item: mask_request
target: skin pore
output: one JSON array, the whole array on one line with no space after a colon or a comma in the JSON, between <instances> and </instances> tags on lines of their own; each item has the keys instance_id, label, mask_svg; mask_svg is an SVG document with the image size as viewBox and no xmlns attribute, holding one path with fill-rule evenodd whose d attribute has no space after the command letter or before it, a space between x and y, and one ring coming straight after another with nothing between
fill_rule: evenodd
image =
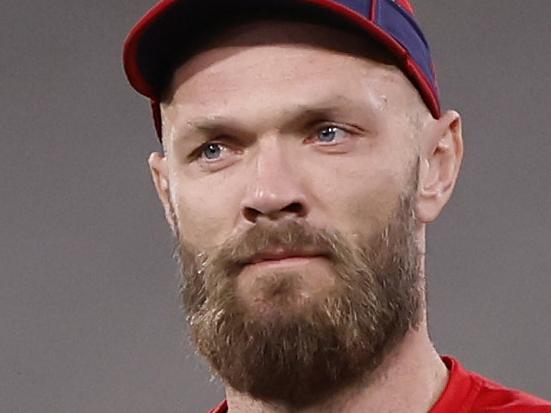
<instances>
[{"instance_id":1,"label":"skin pore","mask_svg":"<svg viewBox=\"0 0 551 413\"><path fill-rule=\"evenodd\" d=\"M264 21L233 27L175 71L170 97L162 106L165 154L153 153L148 163L168 221L179 240L190 244L198 253L211 251L258 226L277 227L290 221L301 222L320 230L337 231L353 244L376 236L391 221L399 199L411 185L415 224L412 230L417 249L420 298L424 300L425 276L424 266L425 225L436 218L451 195L459 171L463 150L459 115L449 111L437 120L432 118L415 89L399 69L356 35L307 23ZM230 413L295 413L426 412L436 401L447 383L447 371L429 339L424 301L420 308L419 320L366 376L321 398L302 405L284 400L260 400L226 385ZM318 251L301 251L302 258L268 260L265 253L258 263L249 262L234 277L235 296L246 307L248 316L264 323L278 323L310 311L332 294L338 284L332 264ZM292 281L282 290L290 293L284 300L266 299L266 289L256 288L282 273Z\"/></svg>"}]
</instances>

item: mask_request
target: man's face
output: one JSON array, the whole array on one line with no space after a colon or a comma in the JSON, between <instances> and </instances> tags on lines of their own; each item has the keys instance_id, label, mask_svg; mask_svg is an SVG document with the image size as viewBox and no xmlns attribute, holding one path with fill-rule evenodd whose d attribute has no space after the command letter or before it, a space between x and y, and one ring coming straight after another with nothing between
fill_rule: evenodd
<instances>
[{"instance_id":1,"label":"man's face","mask_svg":"<svg viewBox=\"0 0 551 413\"><path fill-rule=\"evenodd\" d=\"M418 159L414 109L420 103L416 91L397 68L381 59L352 35L307 24L265 22L231 30L212 47L194 56L175 73L172 98L162 106L171 222L178 235L183 268L183 293L193 334L199 348L224 379L235 388L268 399L286 399L294 404L307 403L298 395L326 386L328 390L376 366L384 351L416 324L420 307L414 212ZM328 346L338 350L331 353L319 350ZM293 378L304 384L297 391Z\"/></svg>"}]
</instances>

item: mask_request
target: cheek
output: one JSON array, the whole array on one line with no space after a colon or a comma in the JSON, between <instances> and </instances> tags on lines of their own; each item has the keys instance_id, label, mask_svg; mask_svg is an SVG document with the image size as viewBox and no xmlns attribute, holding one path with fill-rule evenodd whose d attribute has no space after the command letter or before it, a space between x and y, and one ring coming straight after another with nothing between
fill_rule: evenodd
<instances>
[{"instance_id":1,"label":"cheek","mask_svg":"<svg viewBox=\"0 0 551 413\"><path fill-rule=\"evenodd\" d=\"M398 204L403 180L401 174L383 163L379 165L362 160L355 169L348 163L341 165L335 164L330 173L319 171L312 188L317 188L312 191L312 195L322 214L321 220L324 220L329 227L334 226L338 229L350 233L372 233L381 229Z\"/></svg>"},{"instance_id":2,"label":"cheek","mask_svg":"<svg viewBox=\"0 0 551 413\"><path fill-rule=\"evenodd\" d=\"M189 242L200 248L211 247L226 241L234 226L236 213L239 209L239 201L236 193L229 191L229 185L221 188L204 183L180 180L178 184L171 187L174 208L177 216L181 236Z\"/></svg>"},{"instance_id":3,"label":"cheek","mask_svg":"<svg viewBox=\"0 0 551 413\"><path fill-rule=\"evenodd\" d=\"M386 177L377 182L373 182L370 184L358 185L357 189L350 195L346 213L350 218L352 227L359 231L364 230L371 233L382 229L396 206L400 192L396 181L390 177Z\"/></svg>"}]
</instances>

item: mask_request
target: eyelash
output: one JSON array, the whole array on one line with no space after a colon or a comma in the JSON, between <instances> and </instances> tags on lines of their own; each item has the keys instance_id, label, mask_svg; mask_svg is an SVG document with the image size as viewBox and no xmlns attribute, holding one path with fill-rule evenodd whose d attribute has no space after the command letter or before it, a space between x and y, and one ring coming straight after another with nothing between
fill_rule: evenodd
<instances>
[{"instance_id":1,"label":"eyelash","mask_svg":"<svg viewBox=\"0 0 551 413\"><path fill-rule=\"evenodd\" d=\"M226 147L229 146L213 139L206 142L205 142L193 150L187 157L190 161L196 160L196 159L200 158L204 150L210 145L218 145Z\"/></svg>"},{"instance_id":2,"label":"eyelash","mask_svg":"<svg viewBox=\"0 0 551 413\"><path fill-rule=\"evenodd\" d=\"M324 130L335 129L344 133L347 135L352 135L354 131L351 131L349 127L344 126L340 124L332 123L325 123L327 124L322 124L319 126L314 130L314 134L315 138L319 138L320 133L324 131ZM320 140L320 143L325 144L323 145L328 146L332 144L333 143L322 143Z\"/></svg>"},{"instance_id":3,"label":"eyelash","mask_svg":"<svg viewBox=\"0 0 551 413\"><path fill-rule=\"evenodd\" d=\"M350 127L343 126L342 124L333 123L329 123L321 124L317 121L317 127L313 129L313 132L308 139L316 138L322 131L333 128L341 131L349 135L355 134ZM216 162L218 159L210 160L202 157L203 151L210 145L218 145L226 149L231 147L225 143L215 140L208 141L201 145L189 155L190 160L202 159L206 162ZM327 146L333 145L330 143L321 144Z\"/></svg>"}]
</instances>

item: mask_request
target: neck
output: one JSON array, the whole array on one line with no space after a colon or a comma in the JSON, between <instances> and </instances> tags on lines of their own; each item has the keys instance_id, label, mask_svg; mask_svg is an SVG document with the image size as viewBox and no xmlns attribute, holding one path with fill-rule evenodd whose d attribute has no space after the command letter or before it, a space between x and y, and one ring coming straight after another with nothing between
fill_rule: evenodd
<instances>
[{"instance_id":1,"label":"neck","mask_svg":"<svg viewBox=\"0 0 551 413\"><path fill-rule=\"evenodd\" d=\"M426 322L422 322L417 330L409 332L404 339L393 352L389 353L381 365L360 384L342 391L321 403L298 409L292 408L284 404L268 403L252 399L246 395L236 392L230 388L226 388L227 399L230 413L366 413L370 412L385 413L427 413L436 402L446 386L448 378L448 371L430 341L426 326Z\"/></svg>"}]
</instances>

